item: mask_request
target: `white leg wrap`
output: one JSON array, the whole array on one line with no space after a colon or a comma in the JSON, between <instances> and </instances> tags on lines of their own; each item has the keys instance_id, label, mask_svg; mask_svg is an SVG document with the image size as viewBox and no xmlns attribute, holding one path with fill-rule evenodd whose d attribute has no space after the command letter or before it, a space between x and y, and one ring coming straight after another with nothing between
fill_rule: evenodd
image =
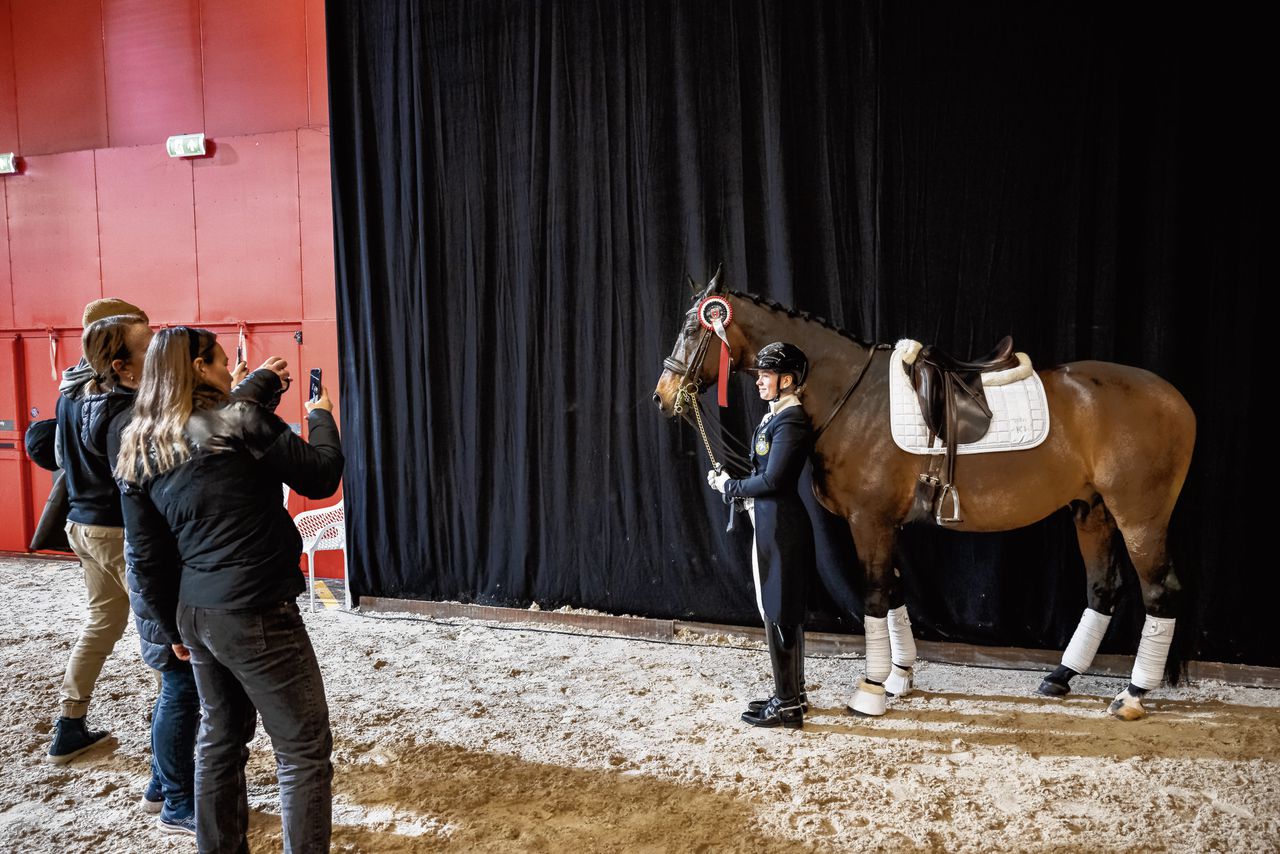
<instances>
[{"instance_id":1,"label":"white leg wrap","mask_svg":"<svg viewBox=\"0 0 1280 854\"><path fill-rule=\"evenodd\" d=\"M1108 627L1111 617L1091 609L1085 609L1076 630L1062 657L1062 665L1078 673L1084 673L1091 665Z\"/></svg>"},{"instance_id":2,"label":"white leg wrap","mask_svg":"<svg viewBox=\"0 0 1280 854\"><path fill-rule=\"evenodd\" d=\"M889 627L887 618L880 618L865 616L864 621L866 652L866 678L874 682L883 683L888 676L891 668Z\"/></svg>"},{"instance_id":3,"label":"white leg wrap","mask_svg":"<svg viewBox=\"0 0 1280 854\"><path fill-rule=\"evenodd\" d=\"M890 640L892 663L902 669L909 669L914 665L917 654L916 647L907 610L905 605L889 611L887 620Z\"/></svg>"},{"instance_id":4,"label":"white leg wrap","mask_svg":"<svg viewBox=\"0 0 1280 854\"><path fill-rule=\"evenodd\" d=\"M1147 615L1143 626L1140 642L1135 659L1131 682L1136 687L1149 690L1159 686L1163 679L1165 666L1174 633L1175 619L1165 619Z\"/></svg>"}]
</instances>

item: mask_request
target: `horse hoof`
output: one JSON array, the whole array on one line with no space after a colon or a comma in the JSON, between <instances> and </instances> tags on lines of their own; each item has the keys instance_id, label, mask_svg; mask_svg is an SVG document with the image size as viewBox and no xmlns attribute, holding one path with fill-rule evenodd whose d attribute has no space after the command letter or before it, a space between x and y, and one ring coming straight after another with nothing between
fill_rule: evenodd
<instances>
[{"instance_id":1,"label":"horse hoof","mask_svg":"<svg viewBox=\"0 0 1280 854\"><path fill-rule=\"evenodd\" d=\"M870 683L864 679L860 681L854 694L847 704L848 711L857 716L870 716L874 717L883 716L886 711L886 699L884 686Z\"/></svg>"},{"instance_id":2,"label":"horse hoof","mask_svg":"<svg viewBox=\"0 0 1280 854\"><path fill-rule=\"evenodd\" d=\"M890 697L907 697L913 692L913 673L911 668L902 668L893 664L890 676L883 685L886 695Z\"/></svg>"},{"instance_id":3,"label":"horse hoof","mask_svg":"<svg viewBox=\"0 0 1280 854\"><path fill-rule=\"evenodd\" d=\"M1141 703L1141 698L1132 696L1125 690L1117 695L1108 708L1109 713L1120 720L1129 721L1135 721L1144 718L1147 713Z\"/></svg>"},{"instance_id":4,"label":"horse hoof","mask_svg":"<svg viewBox=\"0 0 1280 854\"><path fill-rule=\"evenodd\" d=\"M1067 695L1070 691L1070 685L1052 681L1047 678L1042 680L1037 690L1039 694L1049 697L1061 697Z\"/></svg>"}]
</instances>

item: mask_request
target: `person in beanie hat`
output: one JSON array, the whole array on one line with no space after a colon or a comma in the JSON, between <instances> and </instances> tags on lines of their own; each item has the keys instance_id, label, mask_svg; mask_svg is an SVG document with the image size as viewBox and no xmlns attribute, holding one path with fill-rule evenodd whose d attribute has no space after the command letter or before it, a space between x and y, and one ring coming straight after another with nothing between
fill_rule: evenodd
<instances>
[{"instance_id":1,"label":"person in beanie hat","mask_svg":"<svg viewBox=\"0 0 1280 854\"><path fill-rule=\"evenodd\" d=\"M124 575L123 524L119 493L106 458L105 435L110 421L132 398L132 390L139 384L146 349L152 336L147 317L137 307L118 299L103 299L85 306L81 363L64 371L56 409L55 456L64 473L70 507L66 528L68 541L79 559L88 596L86 620L67 663L61 691L61 706L47 760L62 765L107 738L108 731L89 729L85 720L94 686L104 664L127 626L130 610Z\"/></svg>"}]
</instances>

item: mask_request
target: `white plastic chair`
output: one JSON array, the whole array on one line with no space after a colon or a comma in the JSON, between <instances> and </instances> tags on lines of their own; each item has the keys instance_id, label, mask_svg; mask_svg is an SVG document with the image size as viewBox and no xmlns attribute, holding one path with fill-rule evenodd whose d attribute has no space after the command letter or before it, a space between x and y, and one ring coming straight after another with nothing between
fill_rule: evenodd
<instances>
[{"instance_id":1,"label":"white plastic chair","mask_svg":"<svg viewBox=\"0 0 1280 854\"><path fill-rule=\"evenodd\" d=\"M310 599L310 610L315 611L315 551L341 550L343 558L344 607L351 609L350 587L348 578L344 513L343 502L331 506L305 511L298 514L294 520L303 540L304 553L307 559Z\"/></svg>"}]
</instances>

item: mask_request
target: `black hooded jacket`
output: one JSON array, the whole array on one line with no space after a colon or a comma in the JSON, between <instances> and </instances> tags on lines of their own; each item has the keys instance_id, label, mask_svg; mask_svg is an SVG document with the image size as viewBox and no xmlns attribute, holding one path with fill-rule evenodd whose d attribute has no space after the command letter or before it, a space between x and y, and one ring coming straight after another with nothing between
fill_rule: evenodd
<instances>
[{"instance_id":1,"label":"black hooded jacket","mask_svg":"<svg viewBox=\"0 0 1280 854\"><path fill-rule=\"evenodd\" d=\"M337 491L344 464L337 428L330 412L317 409L308 414L309 443L294 433L282 419L258 404L232 399L212 409L196 410L184 430L193 454L188 459L163 474L136 482L121 482L126 532L125 557L134 610L147 640L160 646L181 642L175 621L178 602L193 607L236 610L264 607L294 598L306 588L299 567L302 540L282 500L282 483L308 498L325 498Z\"/></svg>"},{"instance_id":2,"label":"black hooded jacket","mask_svg":"<svg viewBox=\"0 0 1280 854\"><path fill-rule=\"evenodd\" d=\"M134 613L143 658L150 667L161 671L190 666L176 658L169 646L176 641L155 621L145 618L145 604L141 597L138 579L126 562L126 577L131 607ZM232 399L256 402L271 411L278 405L284 388L278 376L273 371L258 369L253 372L231 392ZM105 410L112 413L110 425L105 432L107 458L113 471L119 454L121 433L131 419L133 399L130 395L128 408ZM176 577L179 568L175 563L170 570ZM114 480L112 484L120 501L118 485Z\"/></svg>"},{"instance_id":3,"label":"black hooded jacket","mask_svg":"<svg viewBox=\"0 0 1280 854\"><path fill-rule=\"evenodd\" d=\"M132 407L134 393L131 389L119 388L102 394L87 394L83 384L69 394L60 394L56 404L58 453L65 475L70 509L67 516L70 521L84 524L115 527L123 526L119 491L112 475L107 453L107 433L113 418Z\"/></svg>"}]
</instances>

